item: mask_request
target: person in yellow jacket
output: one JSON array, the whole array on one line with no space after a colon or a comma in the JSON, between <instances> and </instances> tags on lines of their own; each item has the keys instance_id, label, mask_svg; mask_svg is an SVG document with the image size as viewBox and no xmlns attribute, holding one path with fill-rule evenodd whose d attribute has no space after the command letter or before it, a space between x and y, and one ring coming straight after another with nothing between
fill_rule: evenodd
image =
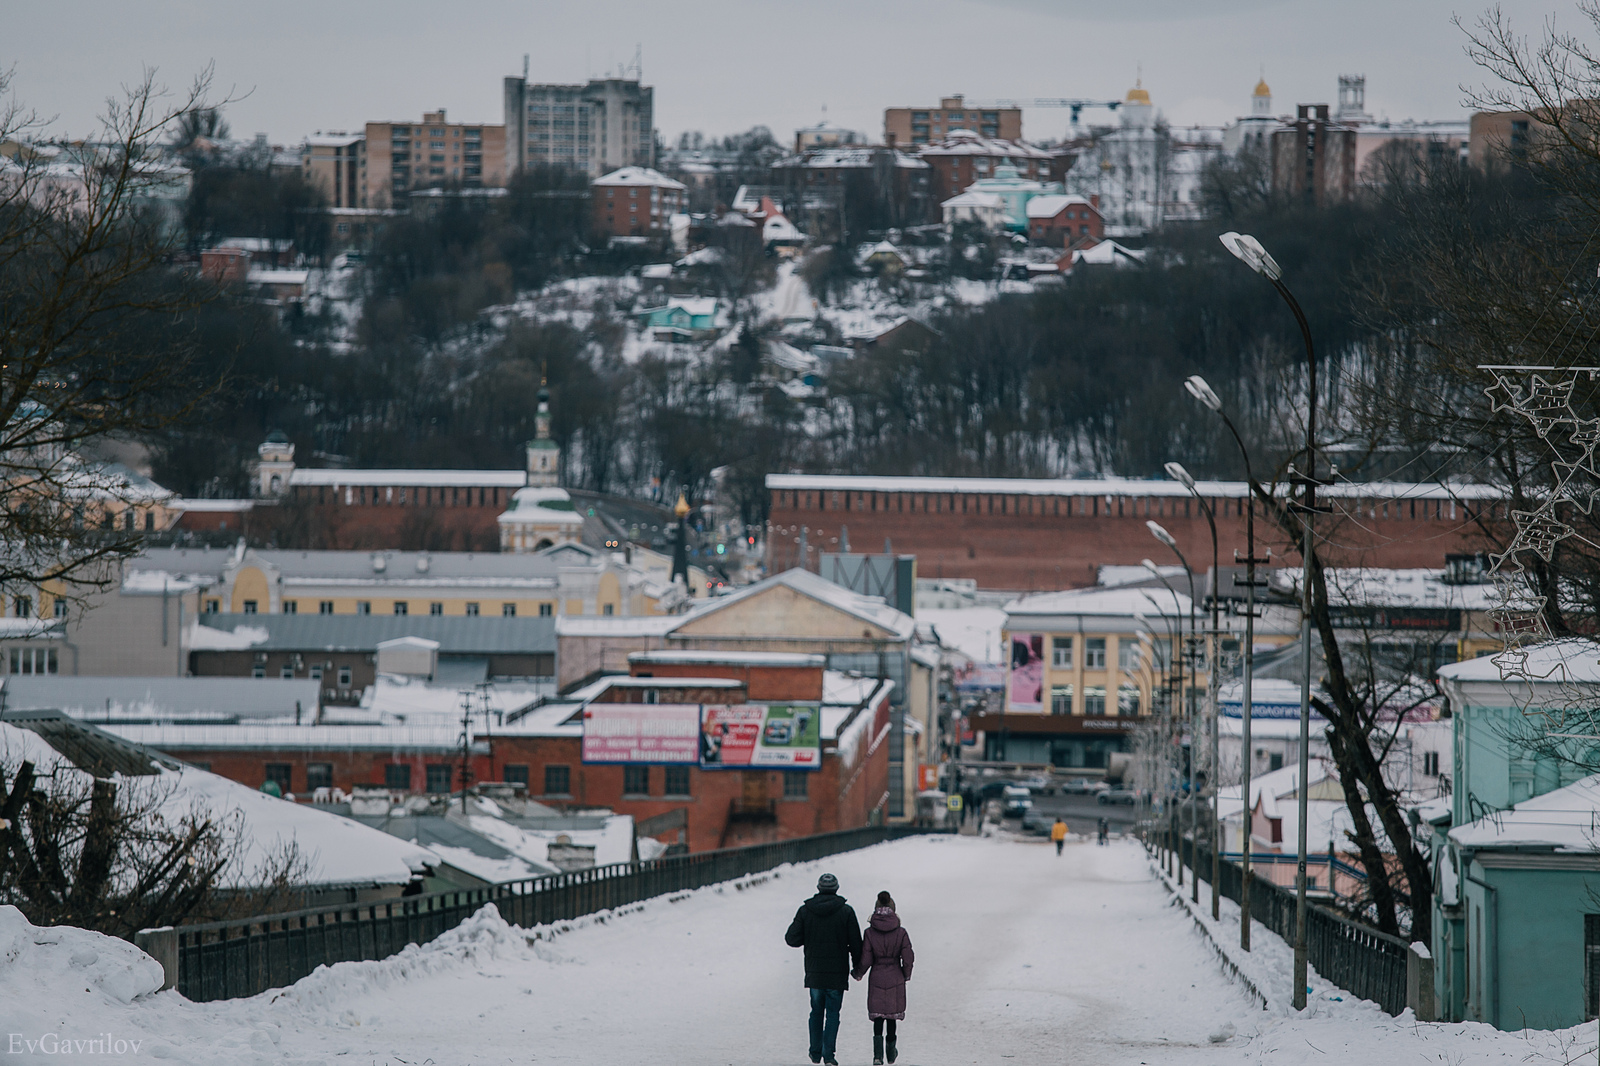
<instances>
[{"instance_id":1,"label":"person in yellow jacket","mask_svg":"<svg viewBox=\"0 0 1600 1066\"><path fill-rule=\"evenodd\" d=\"M1067 833L1067 826L1060 816L1058 816L1051 830L1050 836L1056 847L1056 853L1058 856L1062 854L1064 844L1064 840Z\"/></svg>"}]
</instances>

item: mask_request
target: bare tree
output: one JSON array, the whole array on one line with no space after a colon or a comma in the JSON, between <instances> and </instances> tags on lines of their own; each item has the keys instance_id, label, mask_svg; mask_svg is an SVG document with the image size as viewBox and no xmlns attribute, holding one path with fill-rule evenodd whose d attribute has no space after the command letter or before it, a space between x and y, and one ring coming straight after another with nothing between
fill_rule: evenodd
<instances>
[{"instance_id":1,"label":"bare tree","mask_svg":"<svg viewBox=\"0 0 1600 1066\"><path fill-rule=\"evenodd\" d=\"M177 238L176 213L186 173L160 163L157 142L201 106L208 84L203 76L175 103L148 70L142 81L109 101L99 138L60 145L39 145L0 163L0 507L0 585L50 586L69 600L115 579L113 562L139 550L138 526L151 501L134 483L86 457L97 440L148 438L191 417L221 386L194 373L198 346L192 315L214 292L199 279L172 269ZM0 76L0 140L37 143L45 132L36 117L16 104L10 74Z\"/></svg>"}]
</instances>

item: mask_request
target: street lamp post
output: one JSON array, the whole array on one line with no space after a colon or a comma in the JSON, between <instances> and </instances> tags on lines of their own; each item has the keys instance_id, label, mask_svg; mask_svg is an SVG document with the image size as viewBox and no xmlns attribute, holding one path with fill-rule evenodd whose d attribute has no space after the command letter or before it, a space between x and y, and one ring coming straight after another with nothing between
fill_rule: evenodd
<instances>
[{"instance_id":1,"label":"street lamp post","mask_svg":"<svg viewBox=\"0 0 1600 1066\"><path fill-rule=\"evenodd\" d=\"M1220 920L1221 835L1218 825L1219 744L1218 735L1219 715L1218 696L1220 653L1220 633L1218 613L1219 547L1213 507L1199 491L1196 482L1183 466L1176 462L1167 462L1164 467L1167 473L1190 491L1198 503L1208 522L1213 549L1210 601L1210 627L1207 660L1208 669L1207 698L1210 726L1209 764L1207 787L1212 799L1212 815L1207 833L1212 839L1212 857L1211 896L1213 919Z\"/></svg>"},{"instance_id":2,"label":"street lamp post","mask_svg":"<svg viewBox=\"0 0 1600 1066\"><path fill-rule=\"evenodd\" d=\"M1193 699L1194 679L1193 673L1198 665L1194 646L1197 642L1197 625L1195 611L1195 575L1172 535L1159 524L1150 519L1146 523L1153 536L1177 556L1186 573L1190 595L1189 609L1190 625L1189 647L1185 656L1191 671L1190 699ZM1184 707L1185 717L1190 720L1191 740L1188 768L1188 795L1186 799L1190 814L1190 825L1194 839L1191 845L1192 901L1198 903L1198 865L1195 851L1199 841L1199 813L1195 782L1195 769L1197 740L1194 720L1186 703Z\"/></svg>"},{"instance_id":3,"label":"street lamp post","mask_svg":"<svg viewBox=\"0 0 1600 1066\"><path fill-rule=\"evenodd\" d=\"M1308 368L1308 399L1305 446L1307 469L1298 479L1303 487L1301 504L1296 508L1301 513L1303 538L1301 653L1303 658L1298 767L1298 804L1297 915L1293 971L1293 1006L1302 1011L1306 1005L1307 953L1307 793L1310 697L1313 524L1316 482L1315 421L1317 390L1317 366L1309 324L1297 300L1281 281L1282 269L1253 237L1229 231L1219 238L1228 251L1268 280L1288 305L1302 333Z\"/></svg>"},{"instance_id":4,"label":"street lamp post","mask_svg":"<svg viewBox=\"0 0 1600 1066\"><path fill-rule=\"evenodd\" d=\"M1254 529L1255 493L1259 488L1254 478L1248 449L1224 408L1221 400L1202 377L1195 375L1185 381L1185 389L1209 409L1220 416L1238 446L1246 472L1247 494L1246 616L1244 641L1241 722L1241 782L1242 872L1240 900L1241 920L1241 948L1249 952L1252 917L1250 900L1252 877L1251 850L1251 782L1253 759L1251 728L1255 602L1254 595L1257 586ZM1235 562L1239 561L1236 549Z\"/></svg>"},{"instance_id":5,"label":"street lamp post","mask_svg":"<svg viewBox=\"0 0 1600 1066\"><path fill-rule=\"evenodd\" d=\"M1173 594L1178 616L1179 642L1174 648L1179 680L1180 721L1188 717L1188 702L1193 696L1193 679L1191 675L1189 692L1186 699L1183 687L1183 660L1189 656L1183 649L1194 641L1196 629L1194 607L1194 574L1170 533L1154 521L1147 521L1146 525L1157 539L1175 553L1186 573L1190 591L1189 604L1190 635L1187 642L1182 639L1182 608L1177 599L1177 592L1168 585L1155 564L1147 559L1141 562ZM1191 827L1197 829L1197 818L1193 805L1194 791L1194 745L1192 735L1187 770L1187 794L1184 806L1189 808ZM1180 832L1178 862L1179 885L1182 886L1181 817L1178 822ZM1198 902L1197 870L1191 869L1196 878L1192 889L1194 902ZM1191 863L1195 858L1191 846Z\"/></svg>"},{"instance_id":6,"label":"street lamp post","mask_svg":"<svg viewBox=\"0 0 1600 1066\"><path fill-rule=\"evenodd\" d=\"M1163 731L1164 735L1161 775L1163 793L1169 791L1169 776L1165 766L1174 738L1172 709L1174 705L1174 686L1180 702L1182 697L1182 681L1181 666L1171 652L1182 645L1182 614L1177 592L1162 578L1154 563L1147 559L1141 563L1153 573L1174 599L1174 611L1170 618L1149 594L1143 594L1167 624L1168 658L1163 665L1164 715ZM1164 816L1167 826L1162 835L1167 840L1166 855L1168 862L1168 872L1171 873L1171 861L1176 853L1175 829L1176 825L1176 809L1170 801L1164 803ZM1182 868L1179 862L1177 872L1181 883ZM1136 612L1136 621L1141 619ZM1174 666L1179 668L1175 675Z\"/></svg>"}]
</instances>

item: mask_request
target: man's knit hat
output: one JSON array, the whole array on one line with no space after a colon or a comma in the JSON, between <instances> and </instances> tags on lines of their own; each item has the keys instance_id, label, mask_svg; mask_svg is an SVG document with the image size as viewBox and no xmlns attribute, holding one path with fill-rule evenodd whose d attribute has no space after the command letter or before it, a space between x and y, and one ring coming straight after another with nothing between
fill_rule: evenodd
<instances>
[{"instance_id":1,"label":"man's knit hat","mask_svg":"<svg viewBox=\"0 0 1600 1066\"><path fill-rule=\"evenodd\" d=\"M817 883L818 890L825 893L836 893L839 888L839 882L836 876L830 873L824 873L819 879Z\"/></svg>"}]
</instances>

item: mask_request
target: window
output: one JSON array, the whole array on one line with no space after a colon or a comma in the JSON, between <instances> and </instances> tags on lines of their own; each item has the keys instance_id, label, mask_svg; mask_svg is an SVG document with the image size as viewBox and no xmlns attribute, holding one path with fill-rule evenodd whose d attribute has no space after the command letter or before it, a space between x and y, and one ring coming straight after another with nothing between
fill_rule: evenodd
<instances>
[{"instance_id":1,"label":"window","mask_svg":"<svg viewBox=\"0 0 1600 1066\"><path fill-rule=\"evenodd\" d=\"M13 601L14 611L14 616L22 619L31 618L33 613L32 600L30 596L16 596Z\"/></svg>"},{"instance_id":2,"label":"window","mask_svg":"<svg viewBox=\"0 0 1600 1066\"><path fill-rule=\"evenodd\" d=\"M504 783L527 787L529 778L529 768L527 764L508 764L502 768L501 779Z\"/></svg>"},{"instance_id":3,"label":"window","mask_svg":"<svg viewBox=\"0 0 1600 1066\"><path fill-rule=\"evenodd\" d=\"M264 781L276 782L281 794L287 795L291 792L292 770L291 764L285 763L264 763Z\"/></svg>"},{"instance_id":4,"label":"window","mask_svg":"<svg viewBox=\"0 0 1600 1066\"><path fill-rule=\"evenodd\" d=\"M332 764L324 762L306 764L306 786L308 791L313 791L320 788L331 788L333 784L332 771Z\"/></svg>"},{"instance_id":5,"label":"window","mask_svg":"<svg viewBox=\"0 0 1600 1066\"><path fill-rule=\"evenodd\" d=\"M1119 670L1124 673L1133 673L1139 671L1142 666L1142 657L1140 645L1135 638L1128 637L1118 639L1118 662Z\"/></svg>"},{"instance_id":6,"label":"window","mask_svg":"<svg viewBox=\"0 0 1600 1066\"><path fill-rule=\"evenodd\" d=\"M24 648L11 648L9 660L11 674L56 674L58 670L57 650L50 648Z\"/></svg>"},{"instance_id":7,"label":"window","mask_svg":"<svg viewBox=\"0 0 1600 1066\"><path fill-rule=\"evenodd\" d=\"M400 616L408 615L408 603L404 601L395 601L393 605L393 614Z\"/></svg>"},{"instance_id":8,"label":"window","mask_svg":"<svg viewBox=\"0 0 1600 1066\"><path fill-rule=\"evenodd\" d=\"M502 617L516 617L516 603L502 603Z\"/></svg>"},{"instance_id":9,"label":"window","mask_svg":"<svg viewBox=\"0 0 1600 1066\"><path fill-rule=\"evenodd\" d=\"M478 616L480 613L479 604L475 602L468 602L465 606L465 614L468 616Z\"/></svg>"},{"instance_id":10,"label":"window","mask_svg":"<svg viewBox=\"0 0 1600 1066\"><path fill-rule=\"evenodd\" d=\"M1085 686L1084 712L1085 716L1104 716L1106 712L1106 686Z\"/></svg>"},{"instance_id":11,"label":"window","mask_svg":"<svg viewBox=\"0 0 1600 1066\"><path fill-rule=\"evenodd\" d=\"M788 771L783 774L783 799L807 799L809 787L809 771Z\"/></svg>"},{"instance_id":12,"label":"window","mask_svg":"<svg viewBox=\"0 0 1600 1066\"><path fill-rule=\"evenodd\" d=\"M1268 764L1269 772L1279 770L1283 768L1284 757L1281 752L1274 752L1269 755L1269 760Z\"/></svg>"},{"instance_id":13,"label":"window","mask_svg":"<svg viewBox=\"0 0 1600 1066\"><path fill-rule=\"evenodd\" d=\"M1073 665L1073 637L1054 637L1052 641L1052 669L1071 669Z\"/></svg>"},{"instance_id":14,"label":"window","mask_svg":"<svg viewBox=\"0 0 1600 1066\"><path fill-rule=\"evenodd\" d=\"M330 615L334 613L334 605L333 601L319 601L319 614Z\"/></svg>"},{"instance_id":15,"label":"window","mask_svg":"<svg viewBox=\"0 0 1600 1066\"><path fill-rule=\"evenodd\" d=\"M1106 638L1088 638L1085 642L1085 662L1084 669L1089 670L1106 670Z\"/></svg>"},{"instance_id":16,"label":"window","mask_svg":"<svg viewBox=\"0 0 1600 1066\"><path fill-rule=\"evenodd\" d=\"M614 605L608 603L603 605L602 606L602 616L614 616Z\"/></svg>"},{"instance_id":17,"label":"window","mask_svg":"<svg viewBox=\"0 0 1600 1066\"><path fill-rule=\"evenodd\" d=\"M321 681L323 677L323 667L320 663L312 665L309 669L308 675L312 680Z\"/></svg>"},{"instance_id":18,"label":"window","mask_svg":"<svg viewBox=\"0 0 1600 1066\"><path fill-rule=\"evenodd\" d=\"M1426 776L1439 776L1439 753L1431 751L1424 753L1423 762L1423 771Z\"/></svg>"},{"instance_id":19,"label":"window","mask_svg":"<svg viewBox=\"0 0 1600 1066\"><path fill-rule=\"evenodd\" d=\"M624 766L624 783L623 790L625 794L640 795L649 795L649 766Z\"/></svg>"},{"instance_id":20,"label":"window","mask_svg":"<svg viewBox=\"0 0 1600 1066\"><path fill-rule=\"evenodd\" d=\"M68 609L67 601L57 598L53 604L53 613L55 618L63 618L67 617Z\"/></svg>"},{"instance_id":21,"label":"window","mask_svg":"<svg viewBox=\"0 0 1600 1066\"><path fill-rule=\"evenodd\" d=\"M690 768L686 766L667 766L664 771L664 795L669 796L690 796Z\"/></svg>"},{"instance_id":22,"label":"window","mask_svg":"<svg viewBox=\"0 0 1600 1066\"><path fill-rule=\"evenodd\" d=\"M570 795L570 767L565 765L546 765L544 769L544 795Z\"/></svg>"},{"instance_id":23,"label":"window","mask_svg":"<svg viewBox=\"0 0 1600 1066\"><path fill-rule=\"evenodd\" d=\"M1073 703L1074 691L1072 685L1057 685L1051 687L1051 696L1050 713L1054 715L1069 715L1073 713Z\"/></svg>"},{"instance_id":24,"label":"window","mask_svg":"<svg viewBox=\"0 0 1600 1066\"><path fill-rule=\"evenodd\" d=\"M453 767L449 764L426 764L425 769L425 791L432 794L447 793L451 792L451 784Z\"/></svg>"},{"instance_id":25,"label":"window","mask_svg":"<svg viewBox=\"0 0 1600 1066\"><path fill-rule=\"evenodd\" d=\"M266 675L266 670L265 666L261 664L253 666L251 675L253 679L264 679Z\"/></svg>"},{"instance_id":26,"label":"window","mask_svg":"<svg viewBox=\"0 0 1600 1066\"><path fill-rule=\"evenodd\" d=\"M291 680L295 678L295 666L291 663L286 663L280 667L280 678Z\"/></svg>"},{"instance_id":27,"label":"window","mask_svg":"<svg viewBox=\"0 0 1600 1066\"><path fill-rule=\"evenodd\" d=\"M371 615L371 605L370 601L358 601L357 606L357 613L361 615Z\"/></svg>"},{"instance_id":28,"label":"window","mask_svg":"<svg viewBox=\"0 0 1600 1066\"><path fill-rule=\"evenodd\" d=\"M392 764L385 765L384 780L385 787L392 790L409 791L411 787L412 766L405 764Z\"/></svg>"},{"instance_id":29,"label":"window","mask_svg":"<svg viewBox=\"0 0 1600 1066\"><path fill-rule=\"evenodd\" d=\"M244 614L257 614L258 601L254 600L244 600L242 606L242 610Z\"/></svg>"},{"instance_id":30,"label":"window","mask_svg":"<svg viewBox=\"0 0 1600 1066\"><path fill-rule=\"evenodd\" d=\"M288 614L296 614L298 607L297 601L291 600L282 601L281 608L281 613Z\"/></svg>"},{"instance_id":31,"label":"window","mask_svg":"<svg viewBox=\"0 0 1600 1066\"><path fill-rule=\"evenodd\" d=\"M1122 716L1135 716L1140 713L1141 701L1141 692L1137 685L1122 685L1118 687L1117 698L1117 704L1118 714Z\"/></svg>"},{"instance_id":32,"label":"window","mask_svg":"<svg viewBox=\"0 0 1600 1066\"><path fill-rule=\"evenodd\" d=\"M339 667L337 676L339 688L349 688L352 683L352 668L347 665Z\"/></svg>"},{"instance_id":33,"label":"window","mask_svg":"<svg viewBox=\"0 0 1600 1066\"><path fill-rule=\"evenodd\" d=\"M430 616L438 616L443 615L443 606L442 602L432 602L429 606L429 612Z\"/></svg>"},{"instance_id":34,"label":"window","mask_svg":"<svg viewBox=\"0 0 1600 1066\"><path fill-rule=\"evenodd\" d=\"M204 609L204 613L211 614L219 613L220 609L220 600L213 598L205 600Z\"/></svg>"}]
</instances>

